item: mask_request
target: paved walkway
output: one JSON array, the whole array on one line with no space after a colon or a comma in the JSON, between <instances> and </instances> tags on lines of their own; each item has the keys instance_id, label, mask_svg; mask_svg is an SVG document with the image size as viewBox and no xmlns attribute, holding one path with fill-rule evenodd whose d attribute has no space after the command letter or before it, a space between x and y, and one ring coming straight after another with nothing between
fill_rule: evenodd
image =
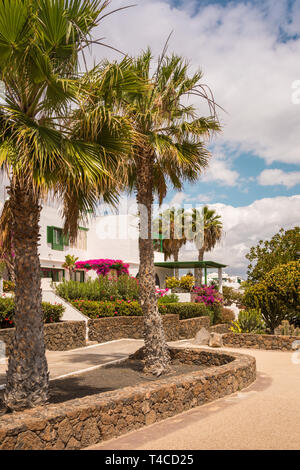
<instances>
[{"instance_id":1,"label":"paved walkway","mask_svg":"<svg viewBox=\"0 0 300 470\"><path fill-rule=\"evenodd\" d=\"M296 364L292 363L292 353L272 351L244 350L240 349L236 352L251 354L256 357L258 373L256 382L247 389L206 405L202 406L139 430L92 447L92 449L107 450L137 450L141 449L152 450L203 450L258 449L275 450L300 449L300 363Z\"/></svg>"},{"instance_id":2,"label":"paved walkway","mask_svg":"<svg viewBox=\"0 0 300 470\"><path fill-rule=\"evenodd\" d=\"M234 349L226 349L256 356L258 373L256 382L247 389L206 405L194 409L163 421L93 447L93 449L106 450L164 449L168 450L223 449L300 449L300 352L297 358L297 364L292 362L292 353L284 352ZM51 379L77 374L123 358L137 350L142 345L142 341L125 339L65 352L57 352L47 351L47 355ZM6 364L0 364L0 388L4 388ZM197 346L186 341L171 344L179 346Z\"/></svg>"},{"instance_id":3,"label":"paved walkway","mask_svg":"<svg viewBox=\"0 0 300 470\"><path fill-rule=\"evenodd\" d=\"M97 368L101 365L122 359L133 353L143 345L143 341L138 340L124 339L78 349L64 352L50 351L46 352L50 374L50 379L54 379L84 372ZM4 364L0 364L0 388L2 388L5 383L5 373L7 366L7 359Z\"/></svg>"}]
</instances>

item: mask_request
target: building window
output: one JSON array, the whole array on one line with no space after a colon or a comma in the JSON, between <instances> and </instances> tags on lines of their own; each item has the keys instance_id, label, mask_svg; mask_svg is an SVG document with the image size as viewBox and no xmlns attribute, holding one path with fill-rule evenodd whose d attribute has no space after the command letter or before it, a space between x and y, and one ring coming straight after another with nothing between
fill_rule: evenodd
<instances>
[{"instance_id":1,"label":"building window","mask_svg":"<svg viewBox=\"0 0 300 470\"><path fill-rule=\"evenodd\" d=\"M74 249L87 250L87 235L88 229L82 228L80 226L78 233L77 239L76 240L70 247Z\"/></svg>"},{"instance_id":2,"label":"building window","mask_svg":"<svg viewBox=\"0 0 300 470\"><path fill-rule=\"evenodd\" d=\"M84 283L85 281L85 272L83 271L79 271L79 270L71 273L71 280L78 282Z\"/></svg>"},{"instance_id":3,"label":"building window","mask_svg":"<svg viewBox=\"0 0 300 470\"><path fill-rule=\"evenodd\" d=\"M48 278L52 279L53 282L59 282L63 281L64 277L64 270L60 269L46 268L41 267L41 277L44 278Z\"/></svg>"},{"instance_id":4,"label":"building window","mask_svg":"<svg viewBox=\"0 0 300 470\"><path fill-rule=\"evenodd\" d=\"M67 236L64 236L62 228L55 227L51 226L47 226L47 243L50 243L53 250L63 251L64 250L64 246L68 246L69 245L69 241Z\"/></svg>"}]
</instances>

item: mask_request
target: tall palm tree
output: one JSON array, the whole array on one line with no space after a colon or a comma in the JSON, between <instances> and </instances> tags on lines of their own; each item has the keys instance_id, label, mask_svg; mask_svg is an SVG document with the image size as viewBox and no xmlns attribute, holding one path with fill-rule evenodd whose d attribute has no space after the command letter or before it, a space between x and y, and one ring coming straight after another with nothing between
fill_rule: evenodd
<instances>
[{"instance_id":1,"label":"tall palm tree","mask_svg":"<svg viewBox=\"0 0 300 470\"><path fill-rule=\"evenodd\" d=\"M169 355L156 299L153 240L151 235L153 198L157 194L160 204L164 198L169 184L180 191L185 181L196 181L204 167L207 165L210 155L203 140L209 137L211 133L220 129L219 125L215 117L199 117L195 107L185 101L191 96L205 100L213 107L213 101L208 95L205 88L201 83L202 74L198 72L193 75L188 75L188 64L180 57L173 55L167 58L164 52L152 74L152 53L148 50L134 60L131 66L136 75L151 85L141 93L125 93L112 97L115 105L119 104L135 128L137 137L127 164L128 168L128 188L135 192L140 214L139 241L140 270L139 274L140 302L144 316L145 371L158 376L169 368Z\"/></svg>"},{"instance_id":2,"label":"tall palm tree","mask_svg":"<svg viewBox=\"0 0 300 470\"><path fill-rule=\"evenodd\" d=\"M195 229L195 238L196 246L198 250L198 261L204 261L204 253L212 250L221 239L223 234L223 225L221 221L221 216L216 214L216 211L205 206L203 208L202 214L199 214L199 211L197 209L193 209L192 216L194 220L198 217L202 219L202 224L199 225L200 229L203 232L200 237ZM196 268L195 273L195 285L202 285L202 268Z\"/></svg>"},{"instance_id":3,"label":"tall palm tree","mask_svg":"<svg viewBox=\"0 0 300 470\"><path fill-rule=\"evenodd\" d=\"M101 197L111 202L117 194L116 183L120 156L129 151L132 140L131 128L123 116L108 116L103 108L97 132L90 131L90 138L82 138L78 129L90 120L82 105L91 95L92 85L89 79L81 79L79 68L79 55L90 42L90 35L93 28L99 24L101 14L109 2L105 0L1 0L0 5L0 75L5 91L0 107L0 165L9 177L9 202L5 209L10 214L16 288L15 293L15 335L13 351L9 358L5 398L7 408L15 410L44 404L48 398L48 372L45 350L41 304L40 266L38 248L40 236L39 223L42 203L49 193L63 201L63 213L65 220L65 232L69 234L71 242L76 238L79 221L88 211L93 210ZM125 81L119 82L116 65L106 72L102 84L102 93L118 92L120 86L125 86Z\"/></svg>"},{"instance_id":4,"label":"tall palm tree","mask_svg":"<svg viewBox=\"0 0 300 470\"><path fill-rule=\"evenodd\" d=\"M170 208L159 214L158 218L153 223L154 238L158 234L158 238L154 240L154 249L161 248L164 254L165 261L173 257L174 261L178 261L180 249L184 246L187 241L185 234L185 222L184 209ZM175 268L175 277L179 278L179 272L178 268Z\"/></svg>"}]
</instances>

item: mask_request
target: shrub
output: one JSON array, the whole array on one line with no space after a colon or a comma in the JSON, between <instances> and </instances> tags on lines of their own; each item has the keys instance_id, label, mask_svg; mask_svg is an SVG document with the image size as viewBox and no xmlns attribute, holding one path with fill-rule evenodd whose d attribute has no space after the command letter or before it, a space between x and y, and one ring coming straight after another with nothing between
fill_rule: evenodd
<instances>
[{"instance_id":1,"label":"shrub","mask_svg":"<svg viewBox=\"0 0 300 470\"><path fill-rule=\"evenodd\" d=\"M158 298L158 304L177 303L179 300L178 296L174 293L171 293Z\"/></svg>"},{"instance_id":2,"label":"shrub","mask_svg":"<svg viewBox=\"0 0 300 470\"><path fill-rule=\"evenodd\" d=\"M177 303L159 304L159 311L164 314L178 314L181 320L186 319L203 316L210 316L211 320L213 320L213 312L203 304L190 302L188 303Z\"/></svg>"},{"instance_id":3,"label":"shrub","mask_svg":"<svg viewBox=\"0 0 300 470\"><path fill-rule=\"evenodd\" d=\"M263 321L262 316L260 311L256 309L252 309L248 310L241 310L238 316L238 321L233 322L233 326L231 330L237 333L257 333L257 334L265 332L265 326Z\"/></svg>"},{"instance_id":4,"label":"shrub","mask_svg":"<svg viewBox=\"0 0 300 470\"><path fill-rule=\"evenodd\" d=\"M180 280L180 287L189 291L189 293L192 289L195 283L195 279L194 277L190 275L185 275L187 276L182 276Z\"/></svg>"},{"instance_id":5,"label":"shrub","mask_svg":"<svg viewBox=\"0 0 300 470\"><path fill-rule=\"evenodd\" d=\"M14 292L15 288L15 283L13 281L3 280L3 292L8 293L10 292Z\"/></svg>"},{"instance_id":6,"label":"shrub","mask_svg":"<svg viewBox=\"0 0 300 470\"><path fill-rule=\"evenodd\" d=\"M221 311L220 320L221 323L230 323L234 321L235 319L235 315L233 311L231 309L223 307Z\"/></svg>"},{"instance_id":7,"label":"shrub","mask_svg":"<svg viewBox=\"0 0 300 470\"><path fill-rule=\"evenodd\" d=\"M227 305L231 305L232 303L241 304L243 303L243 299L244 295L243 293L237 290L227 286L223 286L223 291L222 295L224 300L224 304Z\"/></svg>"},{"instance_id":8,"label":"shrub","mask_svg":"<svg viewBox=\"0 0 300 470\"><path fill-rule=\"evenodd\" d=\"M175 277L167 277L165 280L166 287L169 289L177 288L180 287L180 281Z\"/></svg>"},{"instance_id":9,"label":"shrub","mask_svg":"<svg viewBox=\"0 0 300 470\"><path fill-rule=\"evenodd\" d=\"M73 301L72 300L72 304L86 316L93 319L105 317L122 316L142 316L142 311L140 306L137 301L130 301L118 300L114 302L107 302L83 300L78 299Z\"/></svg>"},{"instance_id":10,"label":"shrub","mask_svg":"<svg viewBox=\"0 0 300 470\"><path fill-rule=\"evenodd\" d=\"M279 326L283 320L287 320L297 326L300 322L300 261L295 261L283 265L279 265L268 273L261 282L251 286L246 289L244 299L247 306L251 308L256 308L261 310L263 318L269 330L273 333L275 328Z\"/></svg>"},{"instance_id":11,"label":"shrub","mask_svg":"<svg viewBox=\"0 0 300 470\"><path fill-rule=\"evenodd\" d=\"M288 321L286 320L284 320L279 327L275 330L275 334L289 336L289 335L294 336L300 336L300 328L295 328L294 325L290 325Z\"/></svg>"},{"instance_id":12,"label":"shrub","mask_svg":"<svg viewBox=\"0 0 300 470\"><path fill-rule=\"evenodd\" d=\"M14 327L14 314L15 306L13 298L0 298L0 328L9 328ZM65 309L64 305L58 304L53 304L46 302L42 302L42 308L44 319L44 323L51 323L60 321L61 318Z\"/></svg>"},{"instance_id":13,"label":"shrub","mask_svg":"<svg viewBox=\"0 0 300 470\"><path fill-rule=\"evenodd\" d=\"M121 275L115 280L111 280L106 276L101 276L95 280L89 280L84 283L73 281L64 281L56 286L56 292L63 298L71 301L81 299L85 300L102 301L128 300L134 300L138 299L139 293L138 279L125 275Z\"/></svg>"}]
</instances>

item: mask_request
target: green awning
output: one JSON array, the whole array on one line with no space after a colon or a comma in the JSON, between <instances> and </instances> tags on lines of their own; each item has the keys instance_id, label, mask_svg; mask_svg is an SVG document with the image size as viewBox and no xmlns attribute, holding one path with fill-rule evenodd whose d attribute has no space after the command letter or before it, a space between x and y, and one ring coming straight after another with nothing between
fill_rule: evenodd
<instances>
[{"instance_id":1,"label":"green awning","mask_svg":"<svg viewBox=\"0 0 300 470\"><path fill-rule=\"evenodd\" d=\"M179 262L172 261L168 261L166 262L156 262L153 264L157 267L159 267L172 269L176 268L181 269L204 268L224 268L228 266L226 265L211 261L177 261Z\"/></svg>"}]
</instances>

